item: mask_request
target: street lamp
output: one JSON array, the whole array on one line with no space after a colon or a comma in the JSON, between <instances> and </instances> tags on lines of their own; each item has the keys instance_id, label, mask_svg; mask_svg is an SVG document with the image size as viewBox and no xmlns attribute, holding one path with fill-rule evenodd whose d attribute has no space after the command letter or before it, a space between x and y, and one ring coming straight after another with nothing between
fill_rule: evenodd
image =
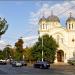
<instances>
[{"instance_id":1,"label":"street lamp","mask_svg":"<svg viewBox=\"0 0 75 75\"><path fill-rule=\"evenodd\" d=\"M26 59L25 58L24 54L23 53L23 49L22 52L22 60ZM23 37L21 37L19 38L23 40Z\"/></svg>"},{"instance_id":2,"label":"street lamp","mask_svg":"<svg viewBox=\"0 0 75 75\"><path fill-rule=\"evenodd\" d=\"M43 34L42 37L42 54L41 52L42 56L42 59L40 60L44 61L43 54L44 53L43 50ZM39 35L39 30L38 33Z\"/></svg>"},{"instance_id":3,"label":"street lamp","mask_svg":"<svg viewBox=\"0 0 75 75\"><path fill-rule=\"evenodd\" d=\"M43 35L42 37L42 62L43 60Z\"/></svg>"}]
</instances>

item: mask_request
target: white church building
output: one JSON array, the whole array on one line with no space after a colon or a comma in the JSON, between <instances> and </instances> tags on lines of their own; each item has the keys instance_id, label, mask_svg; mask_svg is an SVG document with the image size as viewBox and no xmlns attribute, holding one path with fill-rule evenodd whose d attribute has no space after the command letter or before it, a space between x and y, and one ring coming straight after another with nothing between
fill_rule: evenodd
<instances>
[{"instance_id":1,"label":"white church building","mask_svg":"<svg viewBox=\"0 0 75 75\"><path fill-rule=\"evenodd\" d=\"M56 41L59 45L59 47L56 51L56 57L55 55L56 59L55 57L55 63L60 62L68 63L67 62L68 59L73 57L75 52L75 18L71 16L71 13L70 15L66 21L65 26L65 27L62 26L60 22L60 19L56 16L52 14L50 14L52 15L46 18L43 16L39 21L39 35L41 36L47 34L50 36L51 34L52 36Z\"/></svg>"}]
</instances>

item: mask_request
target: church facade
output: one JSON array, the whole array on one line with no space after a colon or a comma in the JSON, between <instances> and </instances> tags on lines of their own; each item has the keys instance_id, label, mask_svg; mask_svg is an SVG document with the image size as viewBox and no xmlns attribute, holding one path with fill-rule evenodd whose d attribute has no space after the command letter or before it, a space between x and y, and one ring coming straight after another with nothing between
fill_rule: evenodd
<instances>
[{"instance_id":1,"label":"church facade","mask_svg":"<svg viewBox=\"0 0 75 75\"><path fill-rule=\"evenodd\" d=\"M54 60L55 63L60 62L68 63L67 62L67 60L70 58L74 57L75 51L75 18L71 16L71 13L70 15L66 21L65 26L65 27L62 26L58 17L52 14L50 14L52 15L46 18L43 16L39 21L39 35L41 36L47 34L50 36L50 35L55 39L59 46L57 50L56 49L55 62Z\"/></svg>"}]
</instances>

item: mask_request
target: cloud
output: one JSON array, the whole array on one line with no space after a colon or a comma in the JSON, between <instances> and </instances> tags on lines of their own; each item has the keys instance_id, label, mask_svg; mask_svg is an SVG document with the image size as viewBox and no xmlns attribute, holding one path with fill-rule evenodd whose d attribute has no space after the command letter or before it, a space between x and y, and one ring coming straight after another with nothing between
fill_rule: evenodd
<instances>
[{"instance_id":1,"label":"cloud","mask_svg":"<svg viewBox=\"0 0 75 75\"><path fill-rule=\"evenodd\" d=\"M24 45L23 45L25 49L26 46L31 47L33 44L34 46L34 43L38 40L38 36L35 35L33 36L24 37L22 38L24 42Z\"/></svg>"},{"instance_id":2,"label":"cloud","mask_svg":"<svg viewBox=\"0 0 75 75\"><path fill-rule=\"evenodd\" d=\"M31 14L30 23L34 25L37 25L40 18L44 15L45 17L49 17L47 16L51 15L51 11L53 11L53 14L57 16L62 19L63 17L67 17L65 18L69 17L70 14L68 13L72 12L72 16L74 16L75 18L75 1L65 1L62 3L58 3L54 5L50 6L48 3L44 3L40 9L39 9L35 12L31 12Z\"/></svg>"},{"instance_id":3,"label":"cloud","mask_svg":"<svg viewBox=\"0 0 75 75\"><path fill-rule=\"evenodd\" d=\"M30 36L22 38L24 40L28 40L37 39L39 37L37 36L33 35L35 36Z\"/></svg>"},{"instance_id":4,"label":"cloud","mask_svg":"<svg viewBox=\"0 0 75 75\"><path fill-rule=\"evenodd\" d=\"M4 49L6 45L8 45L5 41L1 40L0 41L0 50L3 50Z\"/></svg>"}]
</instances>

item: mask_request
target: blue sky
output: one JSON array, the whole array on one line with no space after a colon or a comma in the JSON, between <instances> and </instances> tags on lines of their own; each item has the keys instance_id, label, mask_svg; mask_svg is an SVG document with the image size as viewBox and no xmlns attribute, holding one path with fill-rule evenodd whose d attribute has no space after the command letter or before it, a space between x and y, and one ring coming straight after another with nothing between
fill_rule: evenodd
<instances>
[{"instance_id":1,"label":"blue sky","mask_svg":"<svg viewBox=\"0 0 75 75\"><path fill-rule=\"evenodd\" d=\"M33 1L5 1L7 2L4 1L2 2L0 2L0 14L3 18L4 16L8 22L9 26L8 30L6 32L2 37L2 40L6 40L5 41L10 43L14 43L18 40L17 39L24 36L25 37L33 35L36 35L37 33L36 28L34 31L34 27L32 25L31 26L29 22L30 16L31 11L34 11L38 9L35 7L35 2Z\"/></svg>"},{"instance_id":2,"label":"blue sky","mask_svg":"<svg viewBox=\"0 0 75 75\"><path fill-rule=\"evenodd\" d=\"M65 26L65 22L64 22L67 18L69 15L68 15L70 11L74 12L75 10L74 10L75 8L74 8L70 10L65 13L63 13L63 11L64 12L70 8L71 8L72 5L75 5L75 2L73 1L58 1L60 0L56 1L39 1L41 0L37 1L33 1L35 0L29 1L19 1L15 0L17 1L0 1L0 15L1 17L5 17L8 22L9 26L7 31L6 32L2 37L2 40L13 45L14 45L14 43L21 37L25 37L23 38L27 37L30 38L28 37L33 37L38 35L38 20L41 16L40 17L40 12L43 12L44 10L44 14L46 17L50 15L51 10L53 10L53 12L56 16L57 14L58 16L61 20L61 24L64 26ZM60 16L58 15L62 13L64 14L61 15ZM75 15L75 13L72 14ZM25 42L26 44L26 39Z\"/></svg>"}]
</instances>

